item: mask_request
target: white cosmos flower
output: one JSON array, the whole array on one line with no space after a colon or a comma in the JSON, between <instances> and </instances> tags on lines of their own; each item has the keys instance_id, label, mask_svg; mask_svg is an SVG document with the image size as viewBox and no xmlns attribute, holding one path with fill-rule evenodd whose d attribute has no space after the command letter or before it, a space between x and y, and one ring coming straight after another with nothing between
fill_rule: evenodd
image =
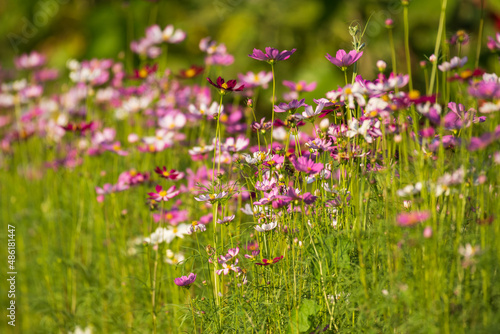
<instances>
[{"instance_id":1,"label":"white cosmos flower","mask_svg":"<svg viewBox=\"0 0 500 334\"><path fill-rule=\"evenodd\" d=\"M265 223L260 226L259 225L255 226L255 229L259 232L264 232L272 230L277 227L277 221L275 221L268 224L265 224Z\"/></svg>"}]
</instances>

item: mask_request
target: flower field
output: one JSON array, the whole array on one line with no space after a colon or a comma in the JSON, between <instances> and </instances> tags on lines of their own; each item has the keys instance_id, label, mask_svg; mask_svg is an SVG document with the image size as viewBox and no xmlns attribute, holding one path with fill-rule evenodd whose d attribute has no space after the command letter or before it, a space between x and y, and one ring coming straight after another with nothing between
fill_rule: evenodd
<instances>
[{"instance_id":1,"label":"flower field","mask_svg":"<svg viewBox=\"0 0 500 334\"><path fill-rule=\"evenodd\" d=\"M373 51L365 42L365 26L359 23L347 24L344 33L352 40L350 49L331 48L329 53L318 55L313 62L326 63L339 80L332 80L329 90L321 91L315 81L300 80L283 65L293 63L301 49L282 44L280 49L261 45L247 51L253 69L228 77L227 68L238 68L239 60L223 42L207 37L200 40L196 52L203 54L202 61L184 69L170 66L168 54L191 37L175 24L152 24L131 42L124 57L67 60L65 69L47 67L47 56L35 50L15 56L14 68L0 67L0 204L4 269L1 300L5 315L0 327L2 333L462 333L500 333L500 32L490 36L470 35L463 31L445 34L445 0L432 48L418 60L409 53L408 2L404 1L400 25L389 19L383 22L391 57L370 64L376 75L368 76L360 61ZM394 30L403 29L402 40L394 40ZM124 58L136 61L130 70L124 63ZM481 52L491 61L479 64ZM395 53L404 53L404 63Z\"/></svg>"}]
</instances>

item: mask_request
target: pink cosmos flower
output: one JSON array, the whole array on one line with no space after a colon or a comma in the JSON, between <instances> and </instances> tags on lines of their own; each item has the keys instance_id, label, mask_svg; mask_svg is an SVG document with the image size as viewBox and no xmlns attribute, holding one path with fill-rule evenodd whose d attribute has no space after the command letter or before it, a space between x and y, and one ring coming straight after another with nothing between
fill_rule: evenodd
<instances>
[{"instance_id":1,"label":"pink cosmos flower","mask_svg":"<svg viewBox=\"0 0 500 334\"><path fill-rule=\"evenodd\" d=\"M174 169L172 169L169 171L167 171L167 169L164 165L162 168L158 167L156 167L155 172L161 177L166 179L177 180L181 179L183 178L185 174Z\"/></svg>"},{"instance_id":2,"label":"pink cosmos flower","mask_svg":"<svg viewBox=\"0 0 500 334\"><path fill-rule=\"evenodd\" d=\"M16 67L16 68L20 69L29 70L42 66L45 64L46 60L45 56L35 51L34 51L29 54L24 54L14 60Z\"/></svg>"},{"instance_id":3,"label":"pink cosmos flower","mask_svg":"<svg viewBox=\"0 0 500 334\"><path fill-rule=\"evenodd\" d=\"M408 227L413 226L421 222L428 220L431 216L431 215L430 211L423 211L419 212L417 211L413 211L415 212L403 213L399 214L397 217L397 221L398 225L404 227Z\"/></svg>"},{"instance_id":4,"label":"pink cosmos flower","mask_svg":"<svg viewBox=\"0 0 500 334\"><path fill-rule=\"evenodd\" d=\"M335 59L334 57L333 57L329 54L326 55L326 57L330 62L339 67L344 71L351 65L358 61L361 57L363 54L363 52L357 52L356 50L352 50L348 53L345 52L345 50L341 49L337 51Z\"/></svg>"},{"instance_id":5,"label":"pink cosmos flower","mask_svg":"<svg viewBox=\"0 0 500 334\"><path fill-rule=\"evenodd\" d=\"M292 160L292 163L296 170L300 172L304 172L308 174L314 174L318 173L323 169L324 165L321 163L316 163L312 160L306 157L303 156Z\"/></svg>"},{"instance_id":6,"label":"pink cosmos flower","mask_svg":"<svg viewBox=\"0 0 500 334\"><path fill-rule=\"evenodd\" d=\"M147 198L158 202L165 201L167 201L172 198L178 195L181 192L178 190L176 190L176 186L171 186L168 190L164 190L162 186L161 185L157 185L155 189L156 192L151 192L147 194L151 197Z\"/></svg>"},{"instance_id":7,"label":"pink cosmos flower","mask_svg":"<svg viewBox=\"0 0 500 334\"><path fill-rule=\"evenodd\" d=\"M262 61L265 61L271 64L273 64L277 62L277 61L286 60L297 50L295 48L290 51L286 50L280 52L279 50L271 47L266 47L265 49L265 53L262 51L258 49L254 49L252 54L247 55L254 59Z\"/></svg>"},{"instance_id":8,"label":"pink cosmos flower","mask_svg":"<svg viewBox=\"0 0 500 334\"><path fill-rule=\"evenodd\" d=\"M251 88L260 86L264 88L265 90L268 86L268 84L272 79L272 72L270 72L262 71L258 73L248 72L244 75L245 74L238 74L238 78L240 82L241 82L247 87Z\"/></svg>"},{"instance_id":9,"label":"pink cosmos flower","mask_svg":"<svg viewBox=\"0 0 500 334\"><path fill-rule=\"evenodd\" d=\"M221 218L223 219L218 219L217 222L219 224L229 225L230 222L234 220L235 216L236 215L230 215L232 216L228 216Z\"/></svg>"},{"instance_id":10,"label":"pink cosmos flower","mask_svg":"<svg viewBox=\"0 0 500 334\"><path fill-rule=\"evenodd\" d=\"M174 279L174 283L178 286L184 287L188 287L192 284L193 284L196 279L197 274L192 273L187 276L183 276Z\"/></svg>"},{"instance_id":11,"label":"pink cosmos flower","mask_svg":"<svg viewBox=\"0 0 500 334\"><path fill-rule=\"evenodd\" d=\"M495 36L495 39L489 35L488 38L487 46L491 51L500 50L500 32L497 32Z\"/></svg>"},{"instance_id":12,"label":"pink cosmos flower","mask_svg":"<svg viewBox=\"0 0 500 334\"><path fill-rule=\"evenodd\" d=\"M308 92L312 91L316 88L317 84L316 82L313 82L309 84L308 85L306 81L300 81L296 83L295 83L291 81L284 80L282 85L284 85L293 91L300 92Z\"/></svg>"}]
</instances>

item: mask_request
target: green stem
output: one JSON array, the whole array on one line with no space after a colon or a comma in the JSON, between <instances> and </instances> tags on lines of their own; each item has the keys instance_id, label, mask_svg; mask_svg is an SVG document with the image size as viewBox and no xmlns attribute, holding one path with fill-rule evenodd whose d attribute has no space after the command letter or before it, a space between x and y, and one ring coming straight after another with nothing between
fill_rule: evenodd
<instances>
[{"instance_id":1,"label":"green stem","mask_svg":"<svg viewBox=\"0 0 500 334\"><path fill-rule=\"evenodd\" d=\"M440 49L440 45L442 37L442 35L444 27L446 10L447 4L447 0L442 0L440 19L437 38L436 37L436 42L434 52L434 54L437 58ZM434 86L434 83L436 79L437 66L437 62L436 60L433 64L431 74L430 85L427 94L432 94Z\"/></svg>"}]
</instances>

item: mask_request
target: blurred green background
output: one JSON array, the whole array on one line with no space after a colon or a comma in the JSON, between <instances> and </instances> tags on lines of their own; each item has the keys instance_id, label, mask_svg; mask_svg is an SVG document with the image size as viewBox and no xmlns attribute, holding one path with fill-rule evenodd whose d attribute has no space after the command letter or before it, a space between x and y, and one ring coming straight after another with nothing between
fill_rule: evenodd
<instances>
[{"instance_id":1,"label":"blurred green background","mask_svg":"<svg viewBox=\"0 0 500 334\"><path fill-rule=\"evenodd\" d=\"M160 1L132 0L127 1L67 0L21 0L17 1L0 1L1 22L0 27L0 60L3 68L12 67L14 56L32 50L37 50L49 55L49 65L62 68L68 58L85 59L96 57L116 58L120 53L129 52L129 41L143 37L145 28L153 23L157 23L162 27L171 24L186 31L188 35L187 41L169 48L169 65L174 71L191 65L203 63L203 55L198 47L200 39L207 36L226 44L229 52L235 56L235 64L221 70L225 78L234 78L236 74L248 71L270 70L268 66L247 57L253 48L275 47L279 49L298 48L292 59L279 65L278 79L317 81L319 85L314 96L334 88L341 83L342 73L325 59L325 53L334 54L340 48L351 49L351 38L347 30L350 24L357 21L363 28L367 26L364 38L366 46L360 65L360 73L367 78L373 78L376 72L375 62L379 59L384 59L390 67L390 52L387 29L384 24L386 18L391 17L395 23L394 31L400 71L406 72L403 42L403 10L399 0L376 1L350 0L346 1L311 0L208 0ZM409 16L412 57L416 70L419 62L432 53L437 32L441 0L415 0L410 2ZM472 38L461 54L469 56L470 64L474 61L481 14L481 0L448 0L446 35L447 39L459 29L464 29ZM485 1L483 45L481 64L484 68L497 59L486 48L486 37L499 29L500 13L500 1ZM134 63L125 65L130 69Z\"/></svg>"}]
</instances>

